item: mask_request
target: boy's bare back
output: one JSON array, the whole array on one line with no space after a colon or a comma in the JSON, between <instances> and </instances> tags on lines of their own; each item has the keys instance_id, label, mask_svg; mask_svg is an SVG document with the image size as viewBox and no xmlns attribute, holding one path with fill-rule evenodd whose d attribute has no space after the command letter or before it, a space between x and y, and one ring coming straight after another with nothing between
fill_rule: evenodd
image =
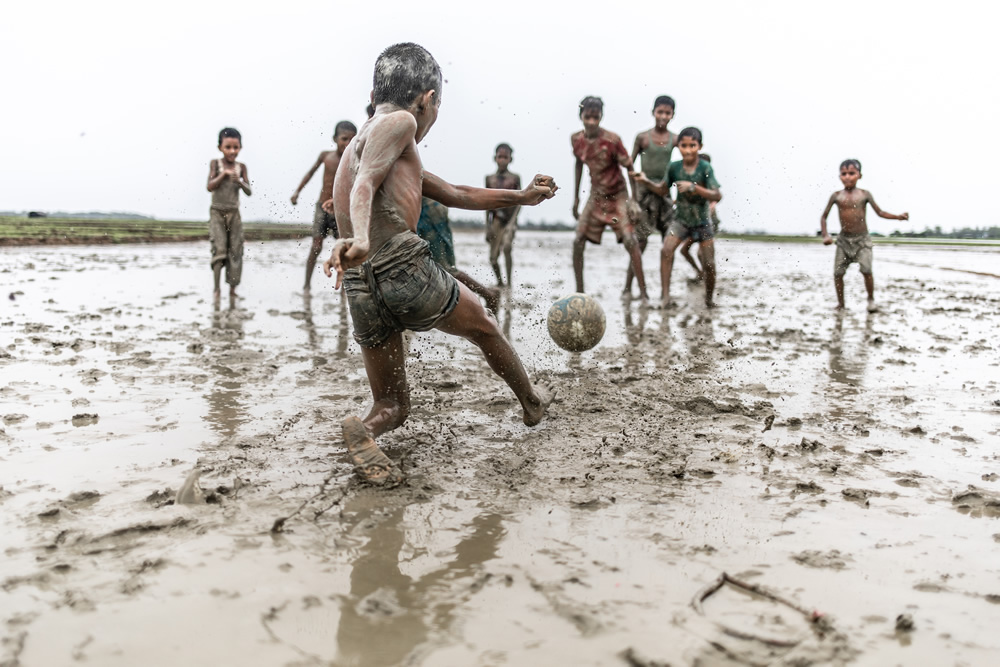
<instances>
[{"instance_id":1,"label":"boy's bare back","mask_svg":"<svg viewBox=\"0 0 1000 667\"><path fill-rule=\"evenodd\" d=\"M348 247L344 260L344 268L358 266L390 238L407 230L415 233L420 212L422 196L422 165L415 140L417 124L413 114L401 109L385 111L379 109L373 118L366 122L349 145L337 169L333 192L335 214L345 245L359 246L353 254ZM356 230L354 216L370 219L366 229L364 220ZM359 206L351 207L351 195L357 184L359 191L354 194ZM363 210L368 201L372 201L370 210ZM374 192L373 198L364 196L369 190Z\"/></svg>"}]
</instances>

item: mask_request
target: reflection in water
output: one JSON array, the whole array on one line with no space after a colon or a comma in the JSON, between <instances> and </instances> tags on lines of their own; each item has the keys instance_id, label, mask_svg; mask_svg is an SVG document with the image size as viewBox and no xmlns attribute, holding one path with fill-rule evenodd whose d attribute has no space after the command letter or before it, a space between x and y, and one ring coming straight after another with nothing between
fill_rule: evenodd
<instances>
[{"instance_id":1,"label":"reflection in water","mask_svg":"<svg viewBox=\"0 0 1000 667\"><path fill-rule=\"evenodd\" d=\"M855 338L848 332L847 337L854 340L845 340L844 323L847 316L838 311L831 337L831 343L829 349L829 393L835 400L831 402L831 414L838 416L845 416L859 411L853 399L860 394L868 364L870 344L874 321L872 313L867 314L864 331Z\"/></svg>"},{"instance_id":2,"label":"reflection in water","mask_svg":"<svg viewBox=\"0 0 1000 667\"><path fill-rule=\"evenodd\" d=\"M454 549L452 558L427 574L416 578L403 574L400 569L400 556L406 543L404 507L391 510L369 533L369 540L352 563L350 596L343 601L337 634L338 658L335 664L366 666L398 665L428 640L428 636L439 636L450 628L455 619L454 608L476 590L468 580L482 564L496 558L498 546L505 533L501 516L493 513L482 513L470 523L468 533ZM360 512L357 518L361 524L371 519L370 512ZM454 590L448 590L449 582L458 580Z\"/></svg>"},{"instance_id":3,"label":"reflection in water","mask_svg":"<svg viewBox=\"0 0 1000 667\"><path fill-rule=\"evenodd\" d=\"M245 408L240 399L242 394L240 378L238 372L225 364L225 356L215 354L211 368L216 377L210 384L206 396L209 406L206 418L213 430L226 437L234 436L239 425L247 420ZM243 326L246 314L239 309L231 307L221 311L217 299L213 305L212 323L210 331L213 338L220 341L227 341L225 352L239 350L239 344L244 335Z\"/></svg>"},{"instance_id":4,"label":"reflection in water","mask_svg":"<svg viewBox=\"0 0 1000 667\"><path fill-rule=\"evenodd\" d=\"M705 375L713 374L718 360L718 352L715 337L714 321L708 311L700 314L686 314L677 321L678 340L687 351L689 372Z\"/></svg>"}]
</instances>

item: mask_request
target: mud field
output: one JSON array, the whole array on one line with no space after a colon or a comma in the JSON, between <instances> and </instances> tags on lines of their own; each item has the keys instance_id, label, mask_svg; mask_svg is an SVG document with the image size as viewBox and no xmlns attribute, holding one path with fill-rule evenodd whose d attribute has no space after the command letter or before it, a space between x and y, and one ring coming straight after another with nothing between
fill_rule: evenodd
<instances>
[{"instance_id":1,"label":"mud field","mask_svg":"<svg viewBox=\"0 0 1000 667\"><path fill-rule=\"evenodd\" d=\"M394 491L364 487L354 478L338 444L340 419L366 411L370 396L342 297L318 277L310 300L299 293L307 245L293 240L248 244L243 296L236 309L213 308L207 244L0 249L0 429L0 665L632 665L991 665L1000 660L1000 348L1000 281L996 251L876 247L875 272L882 313L866 314L861 279L853 266L847 281L848 313L833 314L832 247L719 241L719 307L708 313L685 265L676 264L676 311L624 309L619 300L626 255L612 243L587 249L587 285L607 309L608 332L598 349L575 356L557 349L544 331L547 305L572 289L569 234L520 233L516 243L516 288L499 315L532 375L553 382L560 392L547 420L534 429L522 426L517 402L470 345L435 332L411 337L408 369L415 407L409 423L381 441L410 477ZM459 264L484 280L490 275L480 234L458 234ZM196 469L201 489L186 489L192 504L175 504L176 493ZM650 285L658 285L654 254L645 254Z\"/></svg>"}]
</instances>

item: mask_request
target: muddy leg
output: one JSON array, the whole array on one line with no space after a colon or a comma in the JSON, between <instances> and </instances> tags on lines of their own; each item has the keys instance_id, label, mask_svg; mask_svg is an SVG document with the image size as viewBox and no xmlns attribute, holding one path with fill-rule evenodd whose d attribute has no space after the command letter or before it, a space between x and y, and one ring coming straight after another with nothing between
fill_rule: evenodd
<instances>
[{"instance_id":1,"label":"muddy leg","mask_svg":"<svg viewBox=\"0 0 1000 667\"><path fill-rule=\"evenodd\" d=\"M700 242L698 251L702 266L705 285L705 302L708 307L714 307L714 291L716 276L716 267L714 253L714 239L709 239Z\"/></svg>"},{"instance_id":2,"label":"muddy leg","mask_svg":"<svg viewBox=\"0 0 1000 667\"><path fill-rule=\"evenodd\" d=\"M533 386L514 349L500 330L495 319L489 315L478 300L466 286L460 285L461 294L458 305L437 327L440 331L465 338L480 348L492 370L505 381L515 394L523 407L523 420L526 425L533 426L541 421L554 395L552 389L543 385Z\"/></svg>"},{"instance_id":3,"label":"muddy leg","mask_svg":"<svg viewBox=\"0 0 1000 667\"><path fill-rule=\"evenodd\" d=\"M305 281L303 291L309 293L311 286L311 279L317 259L322 250L323 240L323 236L315 236L312 240L312 244L307 259Z\"/></svg>"},{"instance_id":4,"label":"muddy leg","mask_svg":"<svg viewBox=\"0 0 1000 667\"><path fill-rule=\"evenodd\" d=\"M668 234L664 240L660 255L661 262L661 306L665 307L669 306L671 302L670 295L670 289L671 277L674 260L674 255L681 242L680 238L672 234Z\"/></svg>"},{"instance_id":5,"label":"muddy leg","mask_svg":"<svg viewBox=\"0 0 1000 667\"><path fill-rule=\"evenodd\" d=\"M687 239L681 247L680 251L683 256L696 272L697 279L701 281L704 277L703 269L698 264L692 256L690 250L694 242L692 239ZM701 257L701 252L700 248L704 246L702 243L699 247L699 257ZM702 260L702 266L704 266L704 260Z\"/></svg>"},{"instance_id":6,"label":"muddy leg","mask_svg":"<svg viewBox=\"0 0 1000 667\"><path fill-rule=\"evenodd\" d=\"M393 333L383 344L373 348L362 348L362 354L374 401L372 408L363 421L369 433L376 437L403 424L408 416L410 408L410 400L405 371L405 358L401 333Z\"/></svg>"},{"instance_id":7,"label":"muddy leg","mask_svg":"<svg viewBox=\"0 0 1000 667\"><path fill-rule=\"evenodd\" d=\"M624 237L624 245L626 250L630 256L632 269L639 289L640 298L643 302L648 303L648 295L646 287L644 273L642 267L642 263L640 246L633 232L627 232Z\"/></svg>"},{"instance_id":8,"label":"muddy leg","mask_svg":"<svg viewBox=\"0 0 1000 667\"><path fill-rule=\"evenodd\" d=\"M508 287L512 286L512 243L508 243L504 249L505 263L507 278L507 285Z\"/></svg>"},{"instance_id":9,"label":"muddy leg","mask_svg":"<svg viewBox=\"0 0 1000 667\"><path fill-rule=\"evenodd\" d=\"M584 282L583 278L584 264L584 252L586 240L583 236L578 234L573 246L573 264L576 287L576 291L580 293L584 293Z\"/></svg>"},{"instance_id":10,"label":"muddy leg","mask_svg":"<svg viewBox=\"0 0 1000 667\"><path fill-rule=\"evenodd\" d=\"M627 295L631 297L631 289L633 282L634 275L635 275L632 263L631 258L627 268L625 287L623 291L623 297ZM648 244L648 238L638 239L639 251L640 255L644 252Z\"/></svg>"},{"instance_id":11,"label":"muddy leg","mask_svg":"<svg viewBox=\"0 0 1000 667\"><path fill-rule=\"evenodd\" d=\"M844 292L844 276L835 274L834 277L835 288L837 300L837 309L845 309Z\"/></svg>"},{"instance_id":12,"label":"muddy leg","mask_svg":"<svg viewBox=\"0 0 1000 667\"><path fill-rule=\"evenodd\" d=\"M868 299L868 304L867 308L868 312L876 312L878 309L874 299L874 281L872 273L863 274L863 277Z\"/></svg>"},{"instance_id":13,"label":"muddy leg","mask_svg":"<svg viewBox=\"0 0 1000 667\"><path fill-rule=\"evenodd\" d=\"M450 271L455 278L478 296L485 300L488 309L495 313L499 312L501 292L498 288L486 287L464 272L453 267Z\"/></svg>"}]
</instances>

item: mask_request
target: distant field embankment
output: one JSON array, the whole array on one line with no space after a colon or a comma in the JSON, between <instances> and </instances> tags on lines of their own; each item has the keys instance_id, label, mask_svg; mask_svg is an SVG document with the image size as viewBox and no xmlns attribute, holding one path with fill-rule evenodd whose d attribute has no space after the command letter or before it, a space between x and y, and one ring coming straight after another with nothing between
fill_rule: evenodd
<instances>
[{"instance_id":1,"label":"distant field embankment","mask_svg":"<svg viewBox=\"0 0 1000 667\"><path fill-rule=\"evenodd\" d=\"M208 240L209 233L207 221L177 221L113 219L28 218L16 217L0 217L0 246L114 244L170 242ZM243 224L246 241L256 241L301 238L311 236L311 225L247 222Z\"/></svg>"}]
</instances>

